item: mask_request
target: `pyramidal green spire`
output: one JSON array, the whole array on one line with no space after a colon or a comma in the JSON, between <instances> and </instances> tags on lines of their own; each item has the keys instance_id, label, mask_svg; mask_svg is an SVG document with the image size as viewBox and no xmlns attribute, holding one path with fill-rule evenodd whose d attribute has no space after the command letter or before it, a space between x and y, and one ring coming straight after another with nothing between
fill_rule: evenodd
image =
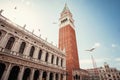
<instances>
[{"instance_id":1,"label":"pyramidal green spire","mask_svg":"<svg viewBox=\"0 0 120 80\"><path fill-rule=\"evenodd\" d=\"M65 6L62 12L69 11L70 11L66 3L65 2Z\"/></svg>"}]
</instances>

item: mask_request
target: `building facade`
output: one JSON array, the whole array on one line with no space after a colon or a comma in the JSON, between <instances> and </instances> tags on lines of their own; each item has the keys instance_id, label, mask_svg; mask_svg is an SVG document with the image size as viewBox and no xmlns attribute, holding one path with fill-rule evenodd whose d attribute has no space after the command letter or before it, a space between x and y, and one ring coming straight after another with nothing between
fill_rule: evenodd
<instances>
[{"instance_id":1,"label":"building facade","mask_svg":"<svg viewBox=\"0 0 120 80\"><path fill-rule=\"evenodd\" d=\"M89 74L87 70L83 69L77 69L73 70L74 79L72 80L90 80Z\"/></svg>"},{"instance_id":2,"label":"building facade","mask_svg":"<svg viewBox=\"0 0 120 80\"><path fill-rule=\"evenodd\" d=\"M97 77L95 73L94 75L94 69L89 69L86 71L88 71L90 76L90 80L120 80L120 70L118 70L115 68L108 67L110 66L106 63L105 62L104 67L97 68L98 74L98 75Z\"/></svg>"},{"instance_id":3,"label":"building facade","mask_svg":"<svg viewBox=\"0 0 120 80\"><path fill-rule=\"evenodd\" d=\"M65 52L60 50L55 46L39 37L38 37L32 33L26 30L25 27L22 27L14 23L5 17L0 14L0 80L66 80L66 57Z\"/></svg>"},{"instance_id":4,"label":"building facade","mask_svg":"<svg viewBox=\"0 0 120 80\"><path fill-rule=\"evenodd\" d=\"M65 6L60 16L59 23L60 21L59 32L59 49L67 51L66 52L66 64L67 74L68 72L67 76L67 80L74 80L74 76L76 75L73 75L73 73L75 69L79 69L80 68L79 65L78 53L77 49L77 45L75 31L74 21L72 17L72 14L67 6L67 4L65 4Z\"/></svg>"},{"instance_id":5,"label":"building facade","mask_svg":"<svg viewBox=\"0 0 120 80\"><path fill-rule=\"evenodd\" d=\"M118 70L115 68L108 67L110 66L106 63L105 62L104 67L100 67L98 70L99 72L100 80L120 80L120 70Z\"/></svg>"},{"instance_id":6,"label":"building facade","mask_svg":"<svg viewBox=\"0 0 120 80\"><path fill-rule=\"evenodd\" d=\"M92 69L87 69L87 70L89 74L89 80L100 80L99 73L98 72L98 68L94 68ZM96 71L97 71L97 72L96 73Z\"/></svg>"}]
</instances>

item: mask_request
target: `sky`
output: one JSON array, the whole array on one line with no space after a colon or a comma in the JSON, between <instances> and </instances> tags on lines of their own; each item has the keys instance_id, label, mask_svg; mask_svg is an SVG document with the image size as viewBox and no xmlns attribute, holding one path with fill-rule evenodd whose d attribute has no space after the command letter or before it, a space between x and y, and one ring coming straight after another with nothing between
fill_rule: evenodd
<instances>
[{"instance_id":1,"label":"sky","mask_svg":"<svg viewBox=\"0 0 120 80\"><path fill-rule=\"evenodd\" d=\"M64 7L64 6L66 2L70 10L73 15L73 19L76 21L74 23L75 27L77 42L78 51L80 67L83 69L93 68L91 56L91 54L94 58L95 63L96 61L97 67L100 67L104 65L104 61L108 63L110 67L116 68L120 70L120 0L0 0L0 9L4 10L2 14L13 22L21 26L27 25L25 28L31 32L34 30L34 34L38 35L37 36L41 35L42 38L45 39L47 38L47 40L49 43L53 42L53 45L57 46L58 44L59 21L60 15ZM95 50L91 53L86 51L85 50L93 48L94 46Z\"/></svg>"}]
</instances>

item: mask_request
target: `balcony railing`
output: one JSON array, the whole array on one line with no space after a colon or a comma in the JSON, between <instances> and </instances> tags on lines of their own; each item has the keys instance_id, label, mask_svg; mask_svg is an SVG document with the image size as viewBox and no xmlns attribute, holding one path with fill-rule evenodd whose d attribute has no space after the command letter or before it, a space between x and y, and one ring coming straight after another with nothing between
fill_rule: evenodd
<instances>
[{"instance_id":1,"label":"balcony railing","mask_svg":"<svg viewBox=\"0 0 120 80\"><path fill-rule=\"evenodd\" d=\"M13 51L0 47L0 54L4 54L9 55L13 57L21 58L27 61L32 61L30 62L36 63L47 66L56 68L64 70L66 70L66 68L64 67L62 67L58 65L49 63L50 62L46 62L42 60L40 60L36 58L31 57L17 52Z\"/></svg>"}]
</instances>

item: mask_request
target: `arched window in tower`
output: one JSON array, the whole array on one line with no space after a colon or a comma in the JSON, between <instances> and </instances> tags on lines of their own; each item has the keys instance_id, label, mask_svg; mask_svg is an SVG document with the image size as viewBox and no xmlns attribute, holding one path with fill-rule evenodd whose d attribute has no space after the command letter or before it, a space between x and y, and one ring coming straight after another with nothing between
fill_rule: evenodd
<instances>
[{"instance_id":1,"label":"arched window in tower","mask_svg":"<svg viewBox=\"0 0 120 80\"><path fill-rule=\"evenodd\" d=\"M58 65L59 58L57 56L56 65Z\"/></svg>"},{"instance_id":2,"label":"arched window in tower","mask_svg":"<svg viewBox=\"0 0 120 80\"><path fill-rule=\"evenodd\" d=\"M48 57L49 55L47 51L45 59L46 63L48 61Z\"/></svg>"},{"instance_id":3,"label":"arched window in tower","mask_svg":"<svg viewBox=\"0 0 120 80\"><path fill-rule=\"evenodd\" d=\"M26 44L25 42L22 42L20 46L19 53L23 54Z\"/></svg>"},{"instance_id":4,"label":"arched window in tower","mask_svg":"<svg viewBox=\"0 0 120 80\"><path fill-rule=\"evenodd\" d=\"M35 48L36 47L32 46L30 52L29 56L32 57L33 57L33 55Z\"/></svg>"},{"instance_id":5,"label":"arched window in tower","mask_svg":"<svg viewBox=\"0 0 120 80\"><path fill-rule=\"evenodd\" d=\"M14 37L10 37L6 45L5 49L11 50L12 47L15 41L15 38Z\"/></svg>"},{"instance_id":6,"label":"arched window in tower","mask_svg":"<svg viewBox=\"0 0 120 80\"><path fill-rule=\"evenodd\" d=\"M51 61L52 65L54 60L54 55L52 55Z\"/></svg>"},{"instance_id":7,"label":"arched window in tower","mask_svg":"<svg viewBox=\"0 0 120 80\"><path fill-rule=\"evenodd\" d=\"M42 50L39 50L38 58L40 61L42 54Z\"/></svg>"},{"instance_id":8,"label":"arched window in tower","mask_svg":"<svg viewBox=\"0 0 120 80\"><path fill-rule=\"evenodd\" d=\"M73 23L71 19L68 20L72 23Z\"/></svg>"},{"instance_id":9,"label":"arched window in tower","mask_svg":"<svg viewBox=\"0 0 120 80\"><path fill-rule=\"evenodd\" d=\"M63 65L63 59L61 59L61 68Z\"/></svg>"},{"instance_id":10,"label":"arched window in tower","mask_svg":"<svg viewBox=\"0 0 120 80\"><path fill-rule=\"evenodd\" d=\"M61 23L65 23L68 19L67 18L63 20L62 19Z\"/></svg>"}]
</instances>

